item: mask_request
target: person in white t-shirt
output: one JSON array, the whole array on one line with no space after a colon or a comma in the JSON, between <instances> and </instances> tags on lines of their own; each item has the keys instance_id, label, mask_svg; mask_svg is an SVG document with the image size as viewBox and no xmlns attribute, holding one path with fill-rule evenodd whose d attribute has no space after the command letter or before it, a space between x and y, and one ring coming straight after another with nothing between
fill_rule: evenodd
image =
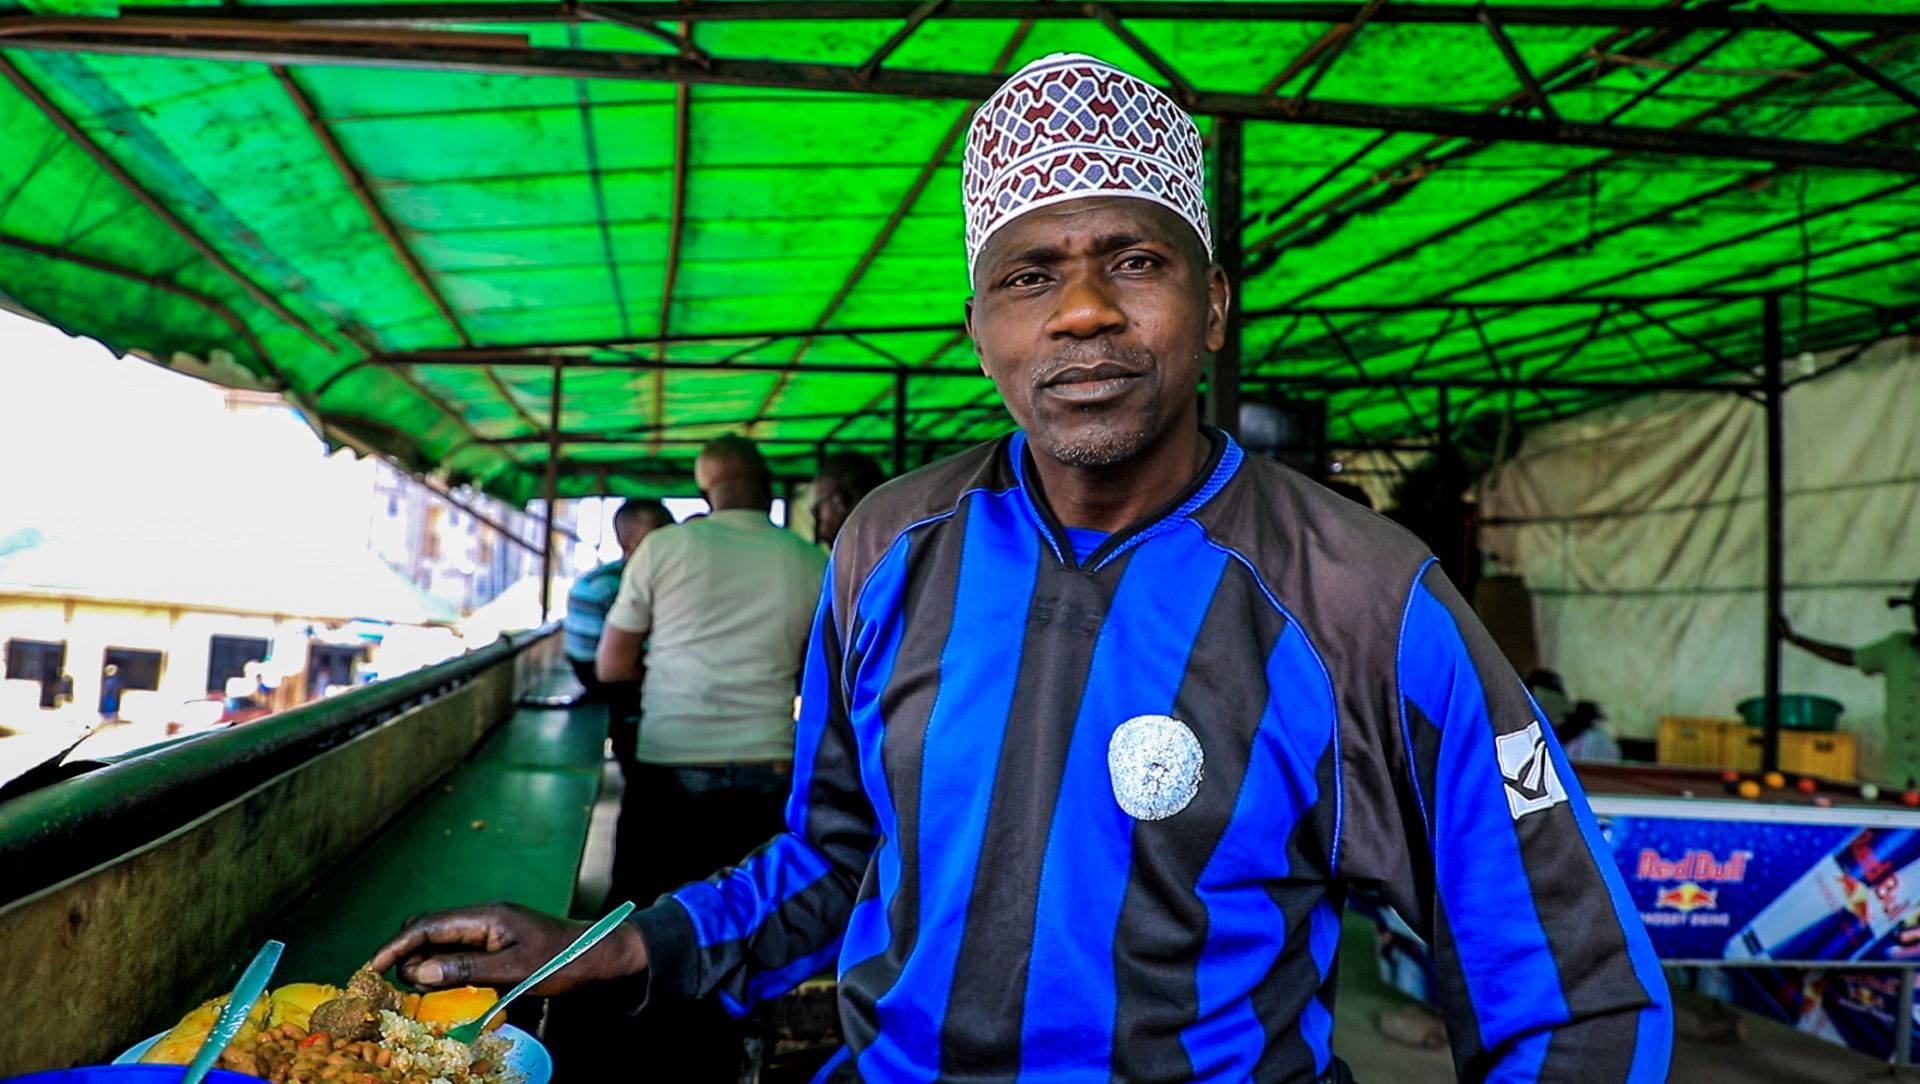
<instances>
[{"instance_id":1,"label":"person in white t-shirt","mask_svg":"<svg viewBox=\"0 0 1920 1084\"><path fill-rule=\"evenodd\" d=\"M757 446L742 436L725 436L706 444L696 462L695 479L712 512L673 529L649 534L629 559L599 643L595 669L602 682L636 681L645 667L635 775L628 783L615 844L613 898L645 903L744 855L778 833L792 778L794 698L827 560L822 550L770 522L771 475ZM669 1074L678 1082L729 1079L738 1053L737 1030L713 1004L691 1003L681 1013L655 1015L645 1026L674 1036L673 1046L691 1060Z\"/></svg>"},{"instance_id":2,"label":"person in white t-shirt","mask_svg":"<svg viewBox=\"0 0 1920 1084\"><path fill-rule=\"evenodd\" d=\"M1879 781L1906 786L1920 777L1920 581L1916 581L1908 597L1888 598L1888 608L1911 607L1916 631L1899 631L1856 649L1799 635L1791 627L1784 615L1775 618L1782 639L1829 661L1858 668L1864 673L1885 675L1885 758Z\"/></svg>"}]
</instances>

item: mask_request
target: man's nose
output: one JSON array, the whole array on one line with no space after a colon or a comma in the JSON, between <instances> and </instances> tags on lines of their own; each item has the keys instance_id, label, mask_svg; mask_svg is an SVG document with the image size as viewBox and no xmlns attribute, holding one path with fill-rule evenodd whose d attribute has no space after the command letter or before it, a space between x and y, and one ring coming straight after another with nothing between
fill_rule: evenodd
<instances>
[{"instance_id":1,"label":"man's nose","mask_svg":"<svg viewBox=\"0 0 1920 1084\"><path fill-rule=\"evenodd\" d=\"M1089 272L1071 272L1066 275L1058 299L1058 304L1047 329L1050 336L1090 339L1119 330L1125 326L1126 318L1110 283L1100 274Z\"/></svg>"}]
</instances>

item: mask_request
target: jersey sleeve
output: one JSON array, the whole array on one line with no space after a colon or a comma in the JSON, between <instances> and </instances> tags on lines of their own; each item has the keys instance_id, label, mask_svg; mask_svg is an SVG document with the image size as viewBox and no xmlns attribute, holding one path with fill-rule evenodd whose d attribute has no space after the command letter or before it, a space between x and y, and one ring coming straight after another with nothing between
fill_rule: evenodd
<instances>
[{"instance_id":1,"label":"jersey sleeve","mask_svg":"<svg viewBox=\"0 0 1920 1084\"><path fill-rule=\"evenodd\" d=\"M1503 1082L1665 1081L1672 1033L1671 996L1643 925L1565 755L1520 681L1469 607L1431 561L1417 574L1406 602L1395 660L1401 753L1391 780L1407 845L1393 849L1404 868L1378 870L1380 888L1433 948L1459 1078Z\"/></svg>"},{"instance_id":2,"label":"jersey sleeve","mask_svg":"<svg viewBox=\"0 0 1920 1084\"><path fill-rule=\"evenodd\" d=\"M738 865L680 889L634 917L651 957L646 996L717 997L730 1012L743 1016L755 1003L778 996L833 965L875 842L875 819L860 777L858 751L848 713L831 569L814 619L802 680L802 704L796 732L793 789L785 810L785 830Z\"/></svg>"}]
</instances>

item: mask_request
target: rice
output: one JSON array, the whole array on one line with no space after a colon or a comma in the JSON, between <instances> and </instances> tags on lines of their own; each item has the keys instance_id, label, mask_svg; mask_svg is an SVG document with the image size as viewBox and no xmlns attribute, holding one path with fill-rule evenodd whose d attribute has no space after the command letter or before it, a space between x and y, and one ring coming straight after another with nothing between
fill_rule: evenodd
<instances>
[{"instance_id":1,"label":"rice","mask_svg":"<svg viewBox=\"0 0 1920 1084\"><path fill-rule=\"evenodd\" d=\"M382 1043L393 1052L393 1065L404 1072L421 1070L433 1073L433 1084L518 1084L518 1077L507 1073L505 1060L512 1044L496 1034L483 1034L470 1047L437 1032L429 1026L406 1018L388 1009L380 1012ZM470 1066L481 1059L490 1063L489 1072L480 1076L471 1072Z\"/></svg>"}]
</instances>

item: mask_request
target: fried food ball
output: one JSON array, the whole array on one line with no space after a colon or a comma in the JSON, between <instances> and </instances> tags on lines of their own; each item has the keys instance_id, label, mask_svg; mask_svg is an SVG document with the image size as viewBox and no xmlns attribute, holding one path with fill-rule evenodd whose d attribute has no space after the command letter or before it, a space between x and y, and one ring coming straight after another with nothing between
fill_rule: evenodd
<instances>
[{"instance_id":1,"label":"fried food ball","mask_svg":"<svg viewBox=\"0 0 1920 1084\"><path fill-rule=\"evenodd\" d=\"M335 1038L352 1041L374 1040L380 1037L378 1012L366 998L349 994L323 1003L314 1010L311 1021L313 1031L322 1031Z\"/></svg>"},{"instance_id":2,"label":"fried food ball","mask_svg":"<svg viewBox=\"0 0 1920 1084\"><path fill-rule=\"evenodd\" d=\"M347 995L364 998L376 1012L382 1010L398 1012L402 1009L402 997L400 992L371 970L363 968L354 973L347 988Z\"/></svg>"}]
</instances>

